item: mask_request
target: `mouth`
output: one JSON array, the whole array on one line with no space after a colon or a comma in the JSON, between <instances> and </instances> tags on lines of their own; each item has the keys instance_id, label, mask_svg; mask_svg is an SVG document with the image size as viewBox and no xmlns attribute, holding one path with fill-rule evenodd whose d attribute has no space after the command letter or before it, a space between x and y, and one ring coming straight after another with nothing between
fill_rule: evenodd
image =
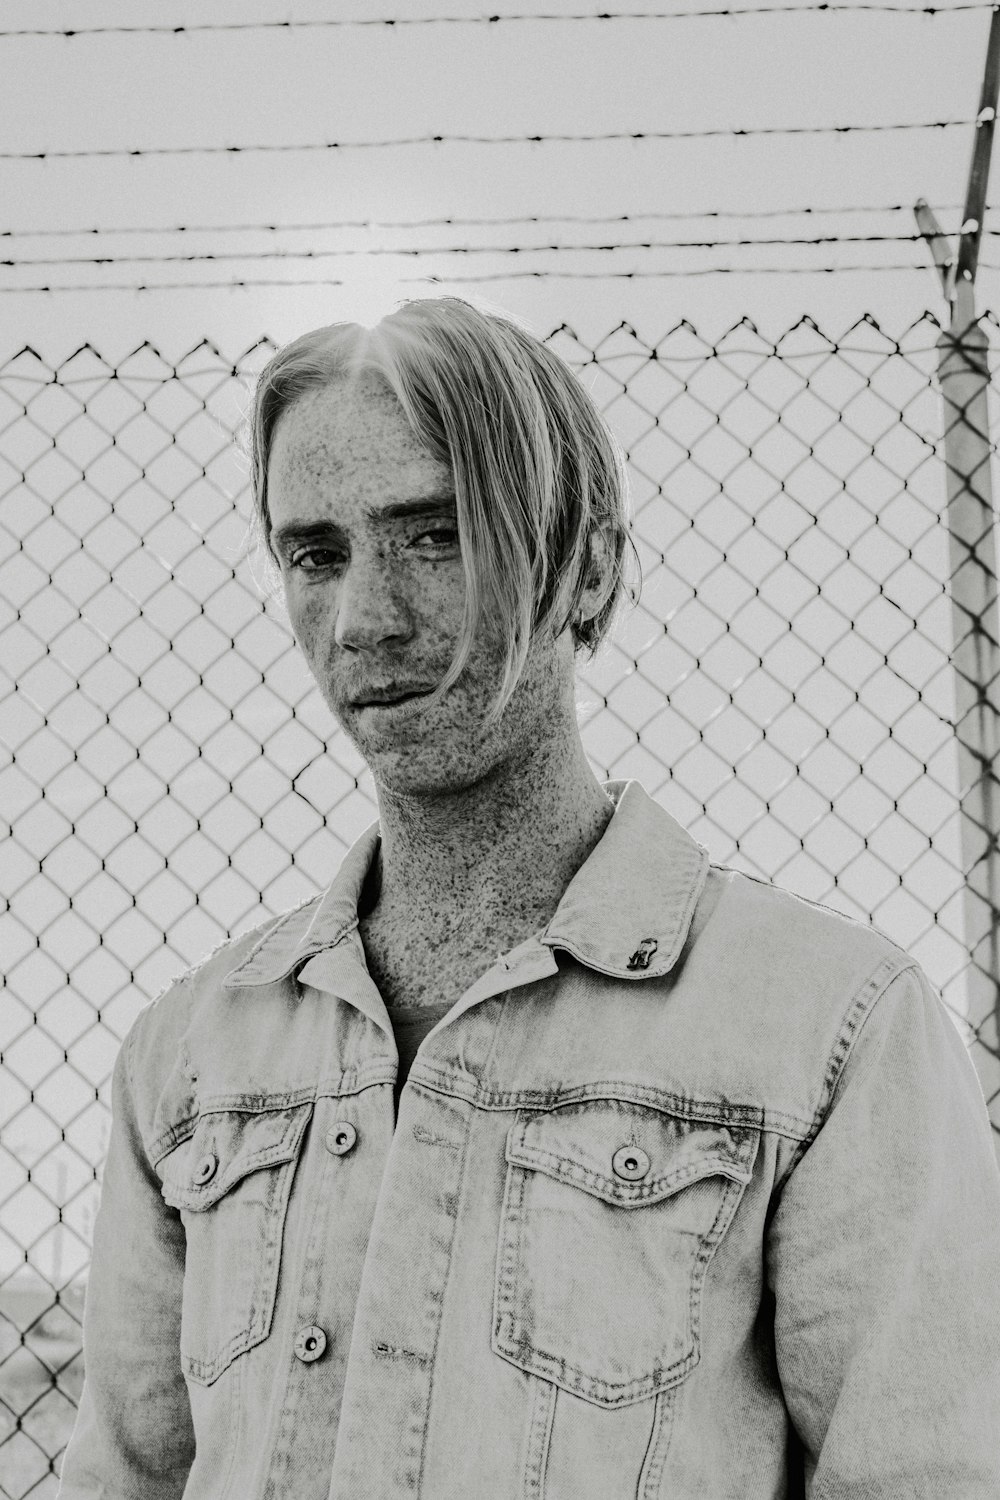
<instances>
[{"instance_id":1,"label":"mouth","mask_svg":"<svg viewBox=\"0 0 1000 1500\"><path fill-rule=\"evenodd\" d=\"M379 691L372 691L365 697L354 700L354 708L359 709L377 709L384 710L399 707L429 695L433 690L429 688L400 688L392 687Z\"/></svg>"}]
</instances>

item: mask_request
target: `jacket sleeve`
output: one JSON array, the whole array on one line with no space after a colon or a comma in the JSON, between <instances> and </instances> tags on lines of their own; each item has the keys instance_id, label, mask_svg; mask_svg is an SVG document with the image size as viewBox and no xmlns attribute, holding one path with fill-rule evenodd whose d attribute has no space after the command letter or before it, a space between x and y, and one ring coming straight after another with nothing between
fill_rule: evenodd
<instances>
[{"instance_id":1,"label":"jacket sleeve","mask_svg":"<svg viewBox=\"0 0 1000 1500\"><path fill-rule=\"evenodd\" d=\"M768 1271L774 1302L776 1356L786 1404L801 1443L805 1495L811 1500L915 1500L961 1495L964 1500L995 1500L1000 1491L1000 1183L989 1121L975 1071L955 1027L918 968L899 972L864 1018L853 1037L821 1127L786 1182L767 1237Z\"/></svg>"},{"instance_id":2,"label":"jacket sleeve","mask_svg":"<svg viewBox=\"0 0 1000 1500\"><path fill-rule=\"evenodd\" d=\"M159 1181L148 1162L138 1124L130 1063L138 1022L118 1054L113 1077L113 1123L98 1213L84 1315L84 1386L77 1420L63 1463L58 1500L174 1500L182 1494L194 1456L194 1439L190 1409L179 1357L179 1334L186 1237L178 1214L162 1200Z\"/></svg>"}]
</instances>

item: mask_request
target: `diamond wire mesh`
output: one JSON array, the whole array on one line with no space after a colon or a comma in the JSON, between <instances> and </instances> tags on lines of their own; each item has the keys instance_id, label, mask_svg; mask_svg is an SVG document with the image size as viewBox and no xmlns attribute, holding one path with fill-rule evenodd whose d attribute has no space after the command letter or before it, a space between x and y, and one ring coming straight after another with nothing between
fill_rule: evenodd
<instances>
[{"instance_id":1,"label":"diamond wire mesh","mask_svg":"<svg viewBox=\"0 0 1000 1500\"><path fill-rule=\"evenodd\" d=\"M267 343L230 362L206 341L173 366L147 344L114 367L87 345L55 369L27 348L0 368L0 643L5 912L0 919L5 986L0 1031L0 1493L50 1497L82 1381L79 1325L98 1170L108 1138L108 1080L117 1046L141 1005L212 946L325 885L339 857L376 811L363 763L333 726L295 651L279 605L258 587L244 551L246 478L231 441ZM894 340L867 316L834 341L804 318L774 345L744 321L712 345L683 322L653 345L624 324L591 349L564 326L550 341L579 372L628 450L644 589L609 648L581 673L585 746L602 773L640 778L716 857L879 925L923 963L966 1035L1000 1129L995 977L975 971L962 847L940 393L935 384L937 323L928 315Z\"/></svg>"}]
</instances>

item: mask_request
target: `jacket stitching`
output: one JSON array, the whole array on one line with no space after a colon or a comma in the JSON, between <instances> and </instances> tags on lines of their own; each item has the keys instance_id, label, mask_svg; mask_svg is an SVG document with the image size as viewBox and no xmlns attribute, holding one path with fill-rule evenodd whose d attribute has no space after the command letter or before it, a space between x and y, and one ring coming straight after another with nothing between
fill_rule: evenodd
<instances>
[{"instance_id":1,"label":"jacket stitching","mask_svg":"<svg viewBox=\"0 0 1000 1500\"><path fill-rule=\"evenodd\" d=\"M323 896L322 892L306 899L279 916L270 924L265 925L265 930L239 963L232 968L224 978L229 979L241 973L262 951L265 947L277 938L294 918L301 915L307 908L320 902ZM293 960L292 967L298 963L297 950L299 944L295 944L284 956ZM305 953L302 960L313 955ZM322 944L321 948L332 944Z\"/></svg>"},{"instance_id":2,"label":"jacket stitching","mask_svg":"<svg viewBox=\"0 0 1000 1500\"><path fill-rule=\"evenodd\" d=\"M533 1386L531 1414L528 1435L528 1451L526 1457L523 1494L524 1500L544 1500L545 1480L557 1394L557 1388L538 1377L529 1377Z\"/></svg>"},{"instance_id":3,"label":"jacket stitching","mask_svg":"<svg viewBox=\"0 0 1000 1500\"><path fill-rule=\"evenodd\" d=\"M506 1342L508 1357L517 1348L533 1374L540 1374L542 1368L551 1379L555 1370L568 1387L614 1407L628 1404L631 1399L644 1399L681 1381L700 1361L700 1311L707 1270L743 1196L747 1182L730 1180L721 1194L713 1222L700 1241L694 1261L688 1291L690 1347L680 1358L627 1381L611 1382L541 1347L524 1336L516 1340L514 1331L518 1321L517 1289L526 1217L523 1208L528 1172L521 1166L510 1172L501 1213L501 1259L497 1273L496 1336ZM508 1227L514 1233L503 1234Z\"/></svg>"},{"instance_id":4,"label":"jacket stitching","mask_svg":"<svg viewBox=\"0 0 1000 1500\"><path fill-rule=\"evenodd\" d=\"M440 1294L435 1300L436 1317L433 1338L429 1358L430 1362L427 1377L427 1389L419 1454L417 1459L416 1492L418 1497L423 1487L427 1445L431 1424L431 1413L434 1396L435 1373L438 1367L438 1348L440 1343L445 1303L455 1264L454 1243L458 1228L459 1212L468 1164L470 1137L470 1122L467 1118L464 1123L464 1135L461 1143L457 1179L453 1196L454 1212L448 1215L451 1224L446 1267L440 1286ZM498 1028L494 1033L494 1045L498 1032Z\"/></svg>"},{"instance_id":5,"label":"jacket stitching","mask_svg":"<svg viewBox=\"0 0 1000 1500\"><path fill-rule=\"evenodd\" d=\"M205 1095L199 1102L196 1111L174 1122L145 1148L152 1167L192 1135L200 1120L212 1114L235 1113L258 1115L275 1113L321 1099L350 1097L391 1081L391 1074L387 1065L381 1064L370 1069L362 1076L344 1074L339 1080L326 1080L295 1090L269 1096L236 1094L226 1095Z\"/></svg>"},{"instance_id":6,"label":"jacket stitching","mask_svg":"<svg viewBox=\"0 0 1000 1500\"><path fill-rule=\"evenodd\" d=\"M611 1195L617 1204L644 1204L670 1196L691 1182L717 1176L746 1185L750 1176L735 1168L733 1163L717 1157L696 1162L678 1170L663 1174L649 1182L627 1184L585 1167L568 1157L551 1152L536 1151L532 1160L520 1155L508 1161L527 1170L540 1170L546 1175L557 1174L558 1180L567 1181L584 1189L591 1188Z\"/></svg>"},{"instance_id":7,"label":"jacket stitching","mask_svg":"<svg viewBox=\"0 0 1000 1500\"><path fill-rule=\"evenodd\" d=\"M125 1080L132 1103L133 1113L135 1113L135 1106L136 1092L133 1071L133 1055L139 1027L136 1025L131 1028L126 1041L124 1063ZM155 1161L151 1156L144 1140L141 1127L136 1131L139 1136L143 1151L150 1170L155 1172Z\"/></svg>"},{"instance_id":8,"label":"jacket stitching","mask_svg":"<svg viewBox=\"0 0 1000 1500\"><path fill-rule=\"evenodd\" d=\"M679 1387L675 1386L666 1391L659 1392L655 1398L653 1425L640 1477L639 1500L657 1500L673 1428L673 1423Z\"/></svg>"},{"instance_id":9,"label":"jacket stitching","mask_svg":"<svg viewBox=\"0 0 1000 1500\"><path fill-rule=\"evenodd\" d=\"M754 1104L741 1105L715 1100L687 1099L675 1093L622 1080L606 1080L569 1089L521 1090L496 1090L481 1085L453 1087L456 1075L425 1060L411 1069L412 1081L447 1098L461 1098L480 1109L499 1112L514 1112L523 1108L545 1111L570 1104L609 1100L646 1105L676 1118L705 1123L737 1125L787 1137L797 1142L813 1128L814 1119L790 1114Z\"/></svg>"},{"instance_id":10,"label":"jacket stitching","mask_svg":"<svg viewBox=\"0 0 1000 1500\"><path fill-rule=\"evenodd\" d=\"M819 1132L831 1109L834 1095L863 1024L891 984L903 974L918 968L916 960L907 958L900 949L899 957L885 956L850 1001L825 1069L821 1098L808 1133L799 1143L782 1176L783 1183L797 1165ZM781 1182L774 1185L780 1189Z\"/></svg>"}]
</instances>

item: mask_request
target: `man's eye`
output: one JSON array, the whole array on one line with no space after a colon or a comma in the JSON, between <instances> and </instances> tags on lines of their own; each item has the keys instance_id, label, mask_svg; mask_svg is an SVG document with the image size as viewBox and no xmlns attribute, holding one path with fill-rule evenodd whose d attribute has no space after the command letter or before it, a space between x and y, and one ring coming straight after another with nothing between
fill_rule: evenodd
<instances>
[{"instance_id":1,"label":"man's eye","mask_svg":"<svg viewBox=\"0 0 1000 1500\"><path fill-rule=\"evenodd\" d=\"M430 543L433 548L447 548L457 546L459 539L457 527L440 527L431 529L420 534L414 541L418 544Z\"/></svg>"},{"instance_id":2,"label":"man's eye","mask_svg":"<svg viewBox=\"0 0 1000 1500\"><path fill-rule=\"evenodd\" d=\"M294 550L289 556L289 566L307 572L316 571L329 567L337 565L340 560L339 554L329 548L303 547Z\"/></svg>"}]
</instances>

